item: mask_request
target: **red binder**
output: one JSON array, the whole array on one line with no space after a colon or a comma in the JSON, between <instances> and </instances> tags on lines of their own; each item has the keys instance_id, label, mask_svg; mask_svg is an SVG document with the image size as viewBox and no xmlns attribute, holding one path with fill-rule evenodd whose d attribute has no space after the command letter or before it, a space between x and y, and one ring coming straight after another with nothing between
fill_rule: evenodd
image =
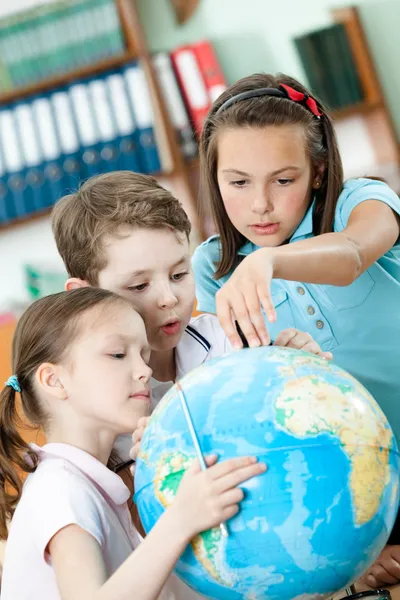
<instances>
[{"instance_id":1,"label":"red binder","mask_svg":"<svg viewBox=\"0 0 400 600\"><path fill-rule=\"evenodd\" d=\"M213 46L209 41L205 40L192 45L207 88L211 103L215 101L227 87L227 83L222 70Z\"/></svg>"},{"instance_id":2,"label":"red binder","mask_svg":"<svg viewBox=\"0 0 400 600\"><path fill-rule=\"evenodd\" d=\"M171 53L171 57L176 75L196 134L200 134L211 104L210 97L201 71L196 56L194 49L190 46L183 46L176 49Z\"/></svg>"}]
</instances>

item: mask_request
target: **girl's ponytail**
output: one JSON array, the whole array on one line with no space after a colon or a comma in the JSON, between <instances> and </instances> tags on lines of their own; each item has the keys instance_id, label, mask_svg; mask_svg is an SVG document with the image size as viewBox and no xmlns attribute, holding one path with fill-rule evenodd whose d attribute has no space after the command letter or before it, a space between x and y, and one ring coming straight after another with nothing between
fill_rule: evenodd
<instances>
[{"instance_id":1,"label":"girl's ponytail","mask_svg":"<svg viewBox=\"0 0 400 600\"><path fill-rule=\"evenodd\" d=\"M8 530L8 524L13 514L22 492L22 473L31 473L36 469L37 461L37 456L29 446L22 438L18 430L18 426L21 422L17 407L17 393L11 385L6 385L0 395L0 539L7 540Z\"/></svg>"},{"instance_id":2,"label":"girl's ponytail","mask_svg":"<svg viewBox=\"0 0 400 600\"><path fill-rule=\"evenodd\" d=\"M22 493L22 475L35 472L39 459L36 453L22 438L19 429L23 422L19 415L24 415L28 423L34 427L47 429L49 416L45 405L41 400L35 385L35 374L39 366L44 363L59 364L65 356L69 346L76 336L76 323L82 314L93 307L128 303L123 298L103 289L88 287L47 296L35 302L27 309L18 322L12 343L12 368L15 374L6 383L0 395L0 539L6 539L8 531L7 526L12 517Z\"/></svg>"}]
</instances>

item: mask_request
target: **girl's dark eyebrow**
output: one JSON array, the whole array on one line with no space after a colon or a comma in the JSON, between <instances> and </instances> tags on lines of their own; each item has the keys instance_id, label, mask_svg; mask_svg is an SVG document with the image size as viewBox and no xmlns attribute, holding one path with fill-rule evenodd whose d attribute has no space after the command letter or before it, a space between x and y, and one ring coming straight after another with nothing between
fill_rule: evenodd
<instances>
[{"instance_id":1,"label":"girl's dark eyebrow","mask_svg":"<svg viewBox=\"0 0 400 600\"><path fill-rule=\"evenodd\" d=\"M300 167L293 165L288 165L286 166L281 168L274 171L269 174L270 176L274 176L279 175L279 174L288 170L297 171L301 170ZM223 169L222 172L225 173L233 173L239 175L239 176L248 177L249 175L248 173L241 171L237 169Z\"/></svg>"},{"instance_id":2,"label":"girl's dark eyebrow","mask_svg":"<svg viewBox=\"0 0 400 600\"><path fill-rule=\"evenodd\" d=\"M223 169L222 172L225 173L234 173L238 175L247 177L249 174L245 172L241 171L237 169Z\"/></svg>"}]
</instances>

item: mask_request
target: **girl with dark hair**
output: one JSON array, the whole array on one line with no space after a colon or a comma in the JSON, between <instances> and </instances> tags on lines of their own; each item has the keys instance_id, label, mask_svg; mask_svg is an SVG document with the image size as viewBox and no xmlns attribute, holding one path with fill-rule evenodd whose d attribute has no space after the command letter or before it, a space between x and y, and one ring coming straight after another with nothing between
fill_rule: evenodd
<instances>
[{"instance_id":1,"label":"girl with dark hair","mask_svg":"<svg viewBox=\"0 0 400 600\"><path fill-rule=\"evenodd\" d=\"M399 439L400 434L399 385L400 285L399 198L384 182L365 178L343 181L343 169L332 121L324 106L297 81L285 75L274 76L259 74L242 79L227 89L213 105L201 136L201 198L204 209L211 209L218 233L196 249L193 260L199 311L216 313L233 346L242 347L235 325L237 321L250 346L267 344L280 330L293 327L309 332L324 350L332 352L336 363L346 369L366 386L382 407Z\"/></svg>"},{"instance_id":2,"label":"girl with dark hair","mask_svg":"<svg viewBox=\"0 0 400 600\"><path fill-rule=\"evenodd\" d=\"M366 178L344 181L342 164L332 120L323 104L295 79L285 75L256 74L240 80L225 91L214 103L205 124L200 143L201 180L201 198L203 213L211 211L218 233L196 249L193 260L199 311L216 313L233 347L242 347L235 320L251 347L267 344L280 330L293 327L310 333L324 351L331 351L337 364L346 369L367 387L386 414L396 435L400 439L399 371L400 355L400 290L399 197L382 181ZM392 533L389 545L365 577L367 583L375 587L400 580L400 566L392 557L399 549L400 536L398 524Z\"/></svg>"}]
</instances>

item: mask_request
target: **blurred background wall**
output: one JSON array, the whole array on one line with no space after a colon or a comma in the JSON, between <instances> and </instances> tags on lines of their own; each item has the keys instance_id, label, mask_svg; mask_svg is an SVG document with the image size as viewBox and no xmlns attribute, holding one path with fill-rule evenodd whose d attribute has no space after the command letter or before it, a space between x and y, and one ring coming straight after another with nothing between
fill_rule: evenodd
<instances>
[{"instance_id":1,"label":"blurred background wall","mask_svg":"<svg viewBox=\"0 0 400 600\"><path fill-rule=\"evenodd\" d=\"M227 83L257 71L286 72L307 82L307 75L293 39L314 29L323 28L332 24L332 8L350 5L346 0L282 0L276 3L269 0L201 0L193 16L185 24L178 24L174 11L169 0L138 0L137 5L145 38L151 52L165 51L206 38L212 42ZM15 302L25 301L27 296L24 266L27 262L46 266L57 271L62 269L52 238L49 215L34 220L0 228L0 309L5 310ZM360 9L360 17L382 88L397 134L400 134L400 76L398 41L398 26L400 22L400 3L396 0L359 0L354 4ZM374 166L373 145L358 114L354 113L345 121L337 124L341 134L341 143L348 174L362 174ZM0 2L0 17L37 6L36 0L15 0Z\"/></svg>"},{"instance_id":2,"label":"blurred background wall","mask_svg":"<svg viewBox=\"0 0 400 600\"><path fill-rule=\"evenodd\" d=\"M342 0L283 0L276 2L269 0L202 0L197 11L188 23L181 26L176 23L168 0L140 0L139 7L150 46L153 51L169 49L207 36L212 39L224 72L229 83L256 71L285 72L306 81L306 75L292 41L294 37L313 29L326 26L332 22L331 8L357 5L360 9L361 16L379 75L400 135L400 74L399 59L400 53L398 45L400 18L400 3L396 0L360 0L353 2Z\"/></svg>"}]
</instances>

